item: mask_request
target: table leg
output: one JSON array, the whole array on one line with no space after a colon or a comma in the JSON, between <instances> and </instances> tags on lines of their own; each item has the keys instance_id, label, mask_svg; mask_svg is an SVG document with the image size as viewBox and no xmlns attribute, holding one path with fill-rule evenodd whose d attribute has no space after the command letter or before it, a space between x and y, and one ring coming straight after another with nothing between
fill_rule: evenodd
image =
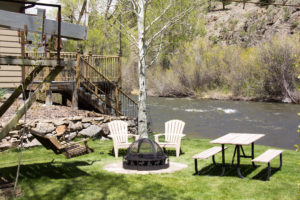
<instances>
[{"instance_id":1,"label":"table leg","mask_svg":"<svg viewBox=\"0 0 300 200\"><path fill-rule=\"evenodd\" d=\"M197 159L194 159L195 169L195 174L193 175L198 175L199 174L198 169L197 163Z\"/></svg>"},{"instance_id":2,"label":"table leg","mask_svg":"<svg viewBox=\"0 0 300 200\"><path fill-rule=\"evenodd\" d=\"M251 155L252 161L254 158L254 141L251 145ZM256 167L255 163L253 162L252 163L253 167Z\"/></svg>"},{"instance_id":3,"label":"table leg","mask_svg":"<svg viewBox=\"0 0 300 200\"><path fill-rule=\"evenodd\" d=\"M244 178L245 177L241 174L240 167L240 145L236 145L237 149L237 171L238 175L240 178Z\"/></svg>"},{"instance_id":4,"label":"table leg","mask_svg":"<svg viewBox=\"0 0 300 200\"><path fill-rule=\"evenodd\" d=\"M222 171L221 176L224 176L225 172L225 148L223 143L222 146Z\"/></svg>"},{"instance_id":5,"label":"table leg","mask_svg":"<svg viewBox=\"0 0 300 200\"><path fill-rule=\"evenodd\" d=\"M232 166L234 164L235 154L236 156L237 147L235 147L233 156L232 161Z\"/></svg>"}]
</instances>

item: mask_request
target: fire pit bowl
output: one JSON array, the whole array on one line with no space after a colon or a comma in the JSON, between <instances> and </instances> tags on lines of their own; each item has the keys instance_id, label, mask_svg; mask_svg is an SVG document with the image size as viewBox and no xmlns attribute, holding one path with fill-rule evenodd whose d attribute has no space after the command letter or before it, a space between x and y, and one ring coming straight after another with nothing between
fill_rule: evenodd
<instances>
[{"instance_id":1,"label":"fire pit bowl","mask_svg":"<svg viewBox=\"0 0 300 200\"><path fill-rule=\"evenodd\" d=\"M147 138L142 138L132 143L128 149L127 153L123 158L123 168L125 169L140 170L154 170L165 169L169 167L169 161L168 156L165 155L162 149L156 142L151 140Z\"/></svg>"}]
</instances>

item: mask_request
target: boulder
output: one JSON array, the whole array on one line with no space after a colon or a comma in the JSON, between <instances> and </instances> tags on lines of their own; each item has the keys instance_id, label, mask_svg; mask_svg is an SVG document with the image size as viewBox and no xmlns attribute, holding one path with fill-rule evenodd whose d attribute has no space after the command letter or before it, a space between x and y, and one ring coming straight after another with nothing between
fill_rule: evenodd
<instances>
[{"instance_id":1,"label":"boulder","mask_svg":"<svg viewBox=\"0 0 300 200\"><path fill-rule=\"evenodd\" d=\"M67 120L66 122L63 118L58 118L60 119L53 120L53 124L56 126L64 125L67 124Z\"/></svg>"},{"instance_id":2,"label":"boulder","mask_svg":"<svg viewBox=\"0 0 300 200\"><path fill-rule=\"evenodd\" d=\"M102 130L102 134L105 135L109 135L110 133L110 131L107 124L103 124L100 126Z\"/></svg>"},{"instance_id":3,"label":"boulder","mask_svg":"<svg viewBox=\"0 0 300 200\"><path fill-rule=\"evenodd\" d=\"M76 116L70 119L72 121L81 121L83 118L83 116Z\"/></svg>"},{"instance_id":4,"label":"boulder","mask_svg":"<svg viewBox=\"0 0 300 200\"><path fill-rule=\"evenodd\" d=\"M75 132L71 132L71 133L65 136L65 138L69 140L73 140L77 135L77 133Z\"/></svg>"},{"instance_id":5,"label":"boulder","mask_svg":"<svg viewBox=\"0 0 300 200\"><path fill-rule=\"evenodd\" d=\"M82 123L87 123L92 121L94 119L90 117L86 117L82 119Z\"/></svg>"},{"instance_id":6,"label":"boulder","mask_svg":"<svg viewBox=\"0 0 300 200\"><path fill-rule=\"evenodd\" d=\"M67 131L67 127L65 125L61 125L56 128L56 133L59 135L63 134Z\"/></svg>"},{"instance_id":7,"label":"boulder","mask_svg":"<svg viewBox=\"0 0 300 200\"><path fill-rule=\"evenodd\" d=\"M83 128L87 128L92 124L89 123L83 123Z\"/></svg>"},{"instance_id":8,"label":"boulder","mask_svg":"<svg viewBox=\"0 0 300 200\"><path fill-rule=\"evenodd\" d=\"M10 143L6 141L7 142L1 142L0 144L0 148L1 150L5 150L13 147L12 143Z\"/></svg>"},{"instance_id":9,"label":"boulder","mask_svg":"<svg viewBox=\"0 0 300 200\"><path fill-rule=\"evenodd\" d=\"M36 146L41 146L41 144L38 140L34 138L32 141L25 143L23 145L24 148L28 148Z\"/></svg>"},{"instance_id":10,"label":"boulder","mask_svg":"<svg viewBox=\"0 0 300 200\"><path fill-rule=\"evenodd\" d=\"M74 131L81 130L83 127L82 123L79 121L75 123L71 122L69 124L68 128L70 131Z\"/></svg>"},{"instance_id":11,"label":"boulder","mask_svg":"<svg viewBox=\"0 0 300 200\"><path fill-rule=\"evenodd\" d=\"M15 130L11 131L9 133L10 136L16 135L19 135L19 131Z\"/></svg>"},{"instance_id":12,"label":"boulder","mask_svg":"<svg viewBox=\"0 0 300 200\"><path fill-rule=\"evenodd\" d=\"M34 138L32 134L31 133L27 133L27 138L29 139Z\"/></svg>"},{"instance_id":13,"label":"boulder","mask_svg":"<svg viewBox=\"0 0 300 200\"><path fill-rule=\"evenodd\" d=\"M102 131L102 128L98 126L94 125L92 125L87 128L80 131L79 134L81 136L93 137L97 137L100 136L100 132Z\"/></svg>"},{"instance_id":14,"label":"boulder","mask_svg":"<svg viewBox=\"0 0 300 200\"><path fill-rule=\"evenodd\" d=\"M127 122L129 127L135 127L137 125L135 121L136 120L130 120L128 121Z\"/></svg>"},{"instance_id":15,"label":"boulder","mask_svg":"<svg viewBox=\"0 0 300 200\"><path fill-rule=\"evenodd\" d=\"M104 119L104 117L96 117L92 119L95 121L103 121Z\"/></svg>"},{"instance_id":16,"label":"boulder","mask_svg":"<svg viewBox=\"0 0 300 200\"><path fill-rule=\"evenodd\" d=\"M51 123L47 123L41 122L37 124L36 128L33 128L34 130L42 134L45 134L50 133L55 130L55 126Z\"/></svg>"}]
</instances>

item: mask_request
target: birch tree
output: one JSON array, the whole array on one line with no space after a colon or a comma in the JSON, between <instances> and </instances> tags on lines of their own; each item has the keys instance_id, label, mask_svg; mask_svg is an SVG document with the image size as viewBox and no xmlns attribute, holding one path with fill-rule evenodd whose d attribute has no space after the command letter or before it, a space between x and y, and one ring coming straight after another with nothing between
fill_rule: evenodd
<instances>
[{"instance_id":1,"label":"birch tree","mask_svg":"<svg viewBox=\"0 0 300 200\"><path fill-rule=\"evenodd\" d=\"M162 48L164 34L168 31L170 27L177 23L194 9L195 5L193 1L189 1L189 6L182 10L176 9L177 3L182 1L172 0L165 1L161 0L118 0L111 9L112 10L117 10L124 15L128 14L135 21L137 29L120 22L117 18L112 25L113 26L124 34L135 48L137 50L138 60L138 81L139 85L138 104L138 133L141 137L146 138L148 137L147 126L147 106L146 104L147 96L146 92L147 88L146 79L146 69L152 65L157 59ZM152 54L151 59L149 56L150 50ZM113 12L109 8L107 11Z\"/></svg>"}]
</instances>

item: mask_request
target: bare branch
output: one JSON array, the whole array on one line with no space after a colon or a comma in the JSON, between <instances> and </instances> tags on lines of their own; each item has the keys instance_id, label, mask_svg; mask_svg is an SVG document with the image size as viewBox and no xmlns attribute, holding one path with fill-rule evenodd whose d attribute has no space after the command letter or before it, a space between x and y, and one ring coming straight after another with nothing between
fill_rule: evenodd
<instances>
[{"instance_id":1,"label":"bare branch","mask_svg":"<svg viewBox=\"0 0 300 200\"><path fill-rule=\"evenodd\" d=\"M113 12L109 15L108 14L111 7L112 1L114 0L108 0L106 7L105 14L105 20L110 20L114 15L118 9L118 4L116 4L116 7Z\"/></svg>"},{"instance_id":2,"label":"bare branch","mask_svg":"<svg viewBox=\"0 0 300 200\"><path fill-rule=\"evenodd\" d=\"M147 40L145 44L147 45L145 46L150 46L153 41L158 37L168 28L172 25L174 24L181 19L192 10L194 9L194 6L193 6L189 8L175 16L171 19L158 31L154 34L153 33L152 37Z\"/></svg>"},{"instance_id":3,"label":"bare branch","mask_svg":"<svg viewBox=\"0 0 300 200\"><path fill-rule=\"evenodd\" d=\"M137 47L137 43L138 44L136 39L133 34L128 31L127 30L125 26L117 20L115 21L118 22L119 26L120 24L123 29L119 28L120 27L113 25L115 24L112 24L110 25L119 31L126 36L127 36L127 37L130 41L131 42Z\"/></svg>"},{"instance_id":4,"label":"bare branch","mask_svg":"<svg viewBox=\"0 0 300 200\"><path fill-rule=\"evenodd\" d=\"M81 11L80 12L78 19L76 23L77 24L79 24L83 15L87 4L87 0L84 0Z\"/></svg>"},{"instance_id":5,"label":"bare branch","mask_svg":"<svg viewBox=\"0 0 300 200\"><path fill-rule=\"evenodd\" d=\"M159 20L162 18L160 17L163 17L166 13L173 5L173 1L169 3L169 4L158 17L157 17L145 28L145 32L147 32L152 26L154 24Z\"/></svg>"},{"instance_id":6,"label":"bare branch","mask_svg":"<svg viewBox=\"0 0 300 200\"><path fill-rule=\"evenodd\" d=\"M139 7L138 2L137 4L136 0L130 0L131 2L132 8L126 5L125 6L129 8L130 8L131 11L136 15L138 15L138 11Z\"/></svg>"},{"instance_id":7,"label":"bare branch","mask_svg":"<svg viewBox=\"0 0 300 200\"><path fill-rule=\"evenodd\" d=\"M151 67L153 63L156 62L156 61L158 58L160 54L162 47L162 43L163 45L162 38L163 38L161 35L161 39L160 43L159 48L155 56L152 60L147 66L146 64L146 68L150 67L150 65Z\"/></svg>"}]
</instances>

